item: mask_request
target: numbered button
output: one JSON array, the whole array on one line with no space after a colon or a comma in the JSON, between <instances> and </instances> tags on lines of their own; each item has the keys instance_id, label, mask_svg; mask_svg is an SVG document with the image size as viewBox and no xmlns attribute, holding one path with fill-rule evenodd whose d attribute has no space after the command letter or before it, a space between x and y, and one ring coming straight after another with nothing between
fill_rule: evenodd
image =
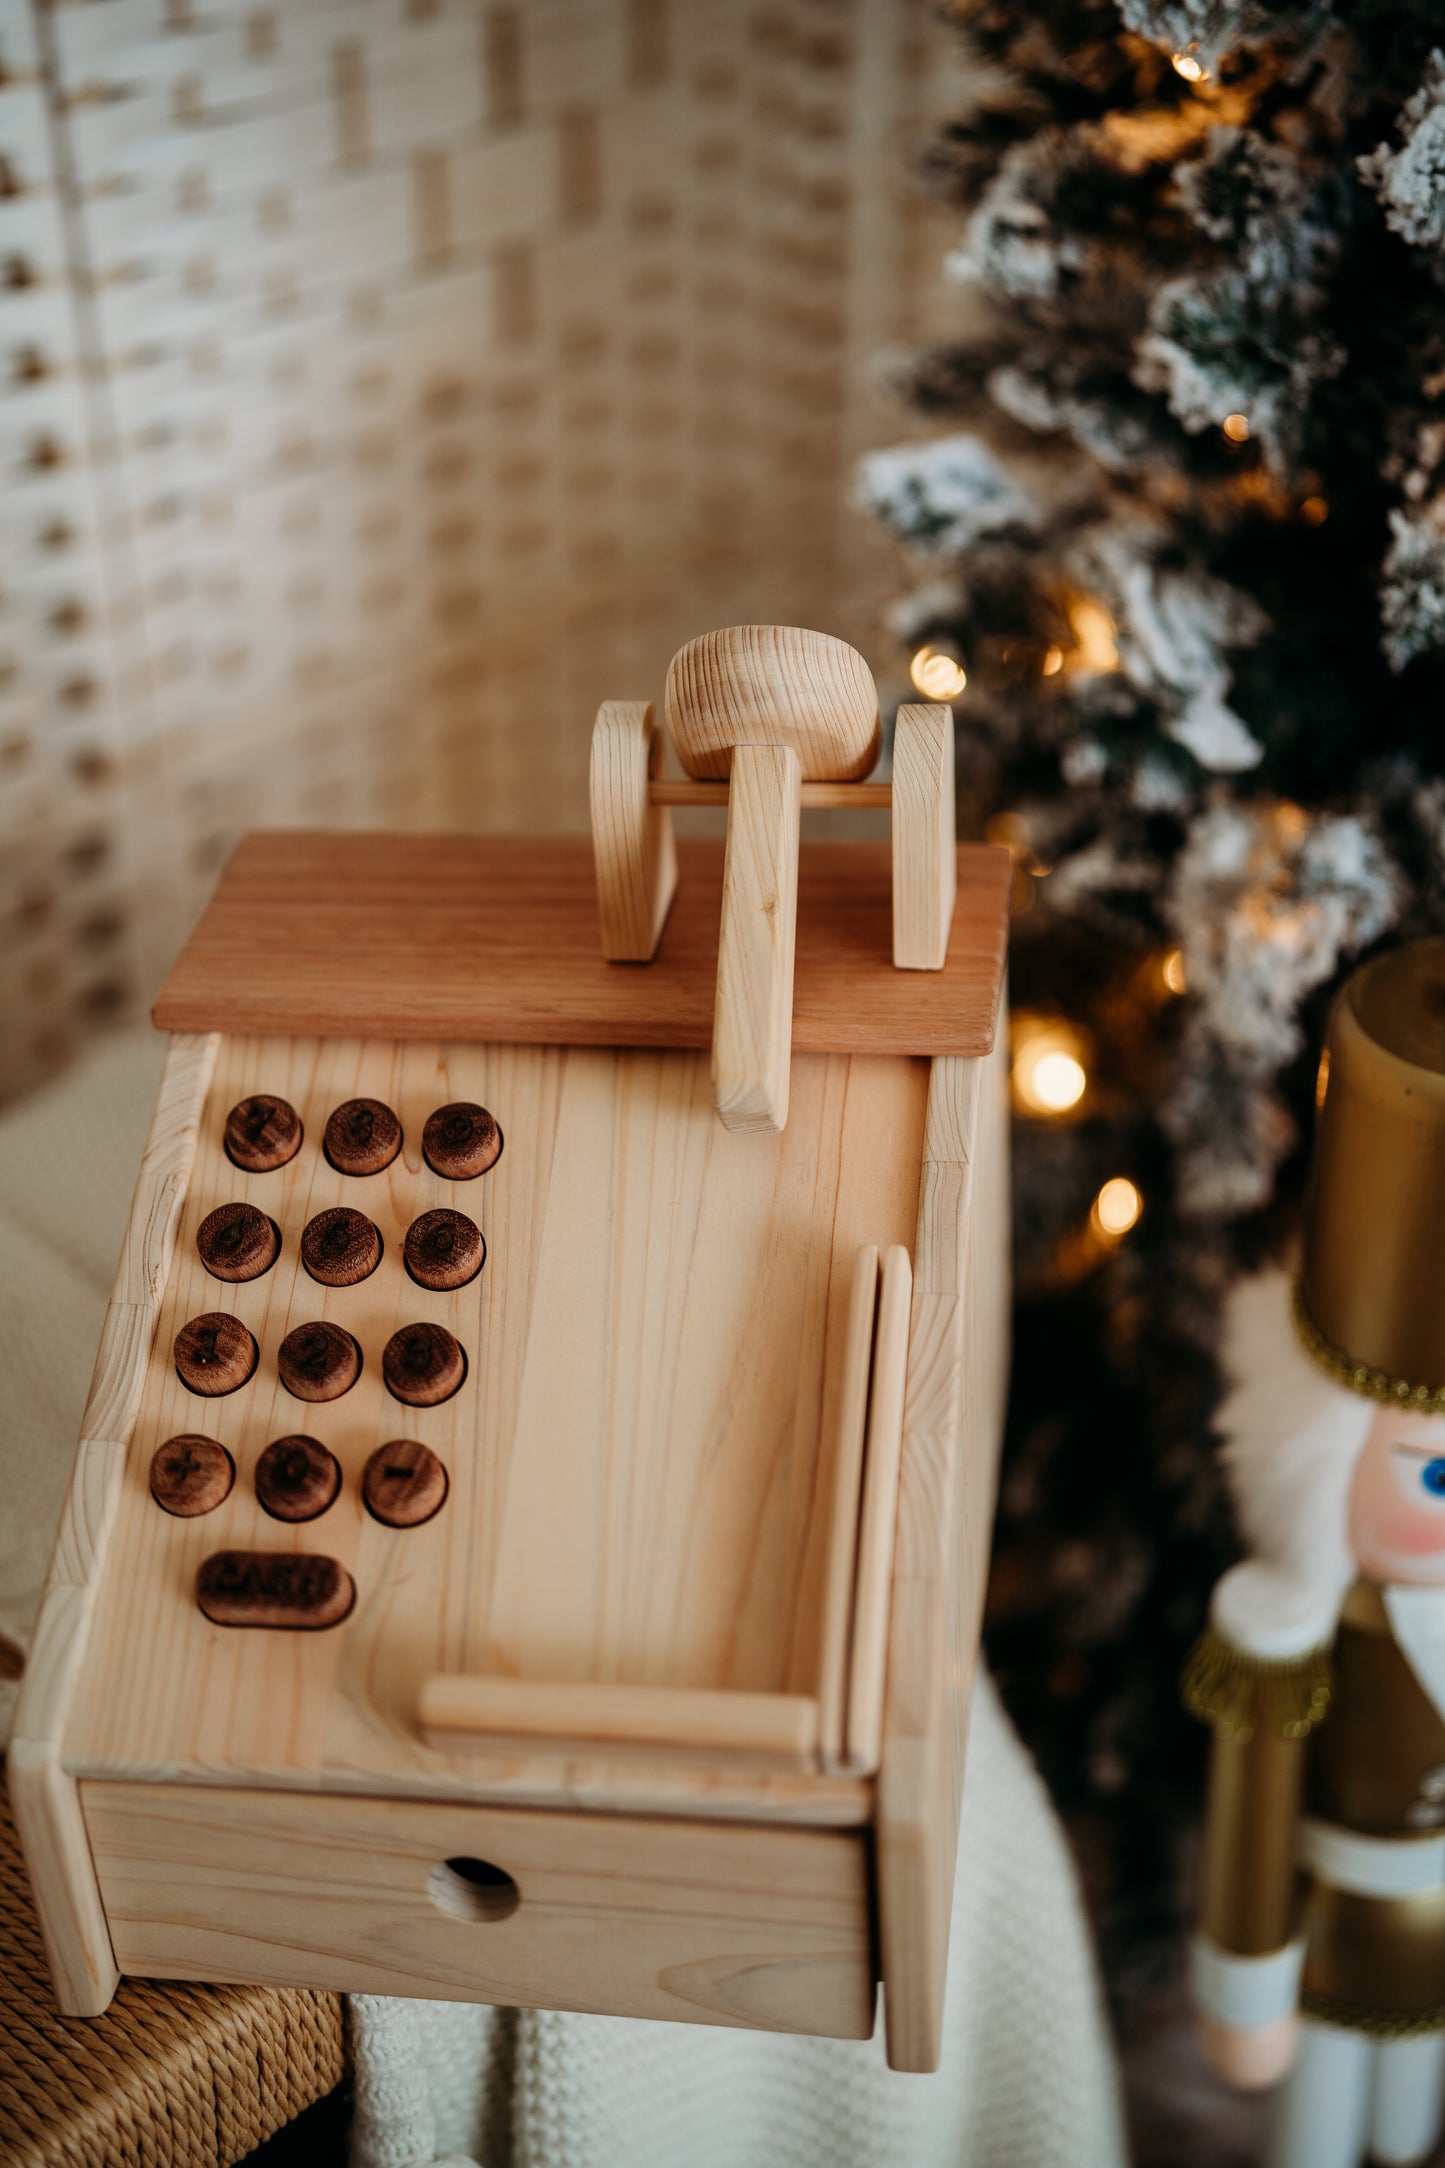
<instances>
[{"instance_id":1,"label":"numbered button","mask_svg":"<svg viewBox=\"0 0 1445 2168\"><path fill-rule=\"evenodd\" d=\"M173 1351L176 1370L183 1384L192 1392L205 1397L220 1397L235 1391L248 1382L257 1365L258 1352L256 1340L238 1318L228 1313L205 1313L187 1322L176 1336Z\"/></svg>"},{"instance_id":2,"label":"numbered button","mask_svg":"<svg viewBox=\"0 0 1445 2168\"><path fill-rule=\"evenodd\" d=\"M390 1338L383 1353L383 1376L388 1389L396 1399L413 1406L432 1406L448 1400L460 1387L466 1375L466 1357L457 1339L443 1327L427 1321L403 1327Z\"/></svg>"},{"instance_id":3,"label":"numbered button","mask_svg":"<svg viewBox=\"0 0 1445 2168\"><path fill-rule=\"evenodd\" d=\"M290 1523L306 1522L318 1517L332 1505L341 1488L341 1470L334 1456L315 1439L302 1435L289 1435L269 1443L258 1460L255 1476L256 1495L264 1510L275 1519Z\"/></svg>"},{"instance_id":4,"label":"numbered button","mask_svg":"<svg viewBox=\"0 0 1445 2168\"><path fill-rule=\"evenodd\" d=\"M282 1383L293 1396L308 1402L326 1402L340 1397L352 1388L362 1372L362 1353L354 1337L329 1321L318 1321L295 1328L283 1341L278 1352L278 1368Z\"/></svg>"}]
</instances>

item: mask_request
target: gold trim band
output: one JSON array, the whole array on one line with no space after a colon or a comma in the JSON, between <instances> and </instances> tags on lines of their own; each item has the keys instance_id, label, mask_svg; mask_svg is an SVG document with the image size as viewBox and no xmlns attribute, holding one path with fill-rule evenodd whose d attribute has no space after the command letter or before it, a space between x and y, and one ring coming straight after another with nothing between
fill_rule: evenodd
<instances>
[{"instance_id":1,"label":"gold trim band","mask_svg":"<svg viewBox=\"0 0 1445 2168\"><path fill-rule=\"evenodd\" d=\"M1303 2014L1340 2027L1382 2039L1414 2037L1445 2030L1445 2003L1438 2003L1408 2014L1390 2011L1307 1988L1300 1996L1300 2008Z\"/></svg>"},{"instance_id":2,"label":"gold trim band","mask_svg":"<svg viewBox=\"0 0 1445 2168\"><path fill-rule=\"evenodd\" d=\"M1432 1388L1395 1377L1353 1359L1327 1339L1314 1322L1305 1306L1299 1276L1295 1278L1292 1291L1292 1313L1297 1336L1306 1353L1336 1384L1374 1402L1429 1414L1445 1414L1445 1386Z\"/></svg>"},{"instance_id":3,"label":"gold trim band","mask_svg":"<svg viewBox=\"0 0 1445 2168\"><path fill-rule=\"evenodd\" d=\"M1306 1738L1328 1712L1334 1687L1328 1651L1320 1648L1295 1659L1268 1661L1251 1656L1208 1628L1189 1653L1180 1685L1185 1708L1233 1744L1246 1745L1258 1732L1284 1741Z\"/></svg>"}]
</instances>

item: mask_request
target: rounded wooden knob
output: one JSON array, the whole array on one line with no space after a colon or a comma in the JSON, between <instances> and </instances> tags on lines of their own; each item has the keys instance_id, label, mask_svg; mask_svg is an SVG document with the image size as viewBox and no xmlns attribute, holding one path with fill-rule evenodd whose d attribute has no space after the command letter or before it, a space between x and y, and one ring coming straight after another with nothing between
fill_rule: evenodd
<instances>
[{"instance_id":1,"label":"rounded wooden knob","mask_svg":"<svg viewBox=\"0 0 1445 2168\"><path fill-rule=\"evenodd\" d=\"M407 1273L418 1284L430 1290L445 1291L463 1287L477 1275L485 1260L485 1243L478 1227L468 1216L449 1208L436 1208L421 1215L407 1231L403 1255Z\"/></svg>"},{"instance_id":2,"label":"rounded wooden knob","mask_svg":"<svg viewBox=\"0 0 1445 2168\"><path fill-rule=\"evenodd\" d=\"M275 1263L281 1250L281 1235L277 1224L253 1205L233 1201L218 1207L204 1218L197 1232L196 1247L204 1266L213 1276L228 1282L245 1282L264 1275Z\"/></svg>"},{"instance_id":3,"label":"rounded wooden knob","mask_svg":"<svg viewBox=\"0 0 1445 2168\"><path fill-rule=\"evenodd\" d=\"M334 1456L316 1440L304 1435L290 1435L270 1442L258 1460L255 1475L256 1495L262 1507L270 1516L288 1523L306 1522L325 1512L334 1501L341 1487L341 1470Z\"/></svg>"},{"instance_id":4,"label":"rounded wooden knob","mask_svg":"<svg viewBox=\"0 0 1445 2168\"><path fill-rule=\"evenodd\" d=\"M238 1102L227 1115L223 1139L225 1152L235 1165L247 1172L257 1173L277 1170L295 1156L303 1139L303 1124L291 1103L273 1095L257 1094Z\"/></svg>"},{"instance_id":5,"label":"rounded wooden knob","mask_svg":"<svg viewBox=\"0 0 1445 2168\"><path fill-rule=\"evenodd\" d=\"M173 1349L175 1367L183 1384L194 1393L208 1397L221 1397L242 1387L254 1373L259 1355L256 1341L241 1321L230 1313L206 1313L189 1320L176 1336Z\"/></svg>"},{"instance_id":6,"label":"rounded wooden knob","mask_svg":"<svg viewBox=\"0 0 1445 2168\"><path fill-rule=\"evenodd\" d=\"M235 1470L231 1456L219 1442L203 1435L181 1434L164 1441L154 1452L149 1473L152 1498L167 1512L178 1517L197 1517L213 1510L223 1502L233 1487Z\"/></svg>"},{"instance_id":7,"label":"rounded wooden knob","mask_svg":"<svg viewBox=\"0 0 1445 2168\"><path fill-rule=\"evenodd\" d=\"M472 1102L454 1102L437 1109L426 1121L423 1136L423 1153L428 1165L445 1180L472 1180L489 1170L500 1154L503 1140L496 1121L487 1109Z\"/></svg>"},{"instance_id":8,"label":"rounded wooden knob","mask_svg":"<svg viewBox=\"0 0 1445 2168\"><path fill-rule=\"evenodd\" d=\"M445 1328L432 1322L421 1322L401 1328L390 1338L383 1353L383 1376L388 1389L396 1399L413 1406L433 1406L450 1398L460 1387L466 1375L466 1356L458 1340Z\"/></svg>"},{"instance_id":9,"label":"rounded wooden knob","mask_svg":"<svg viewBox=\"0 0 1445 2168\"><path fill-rule=\"evenodd\" d=\"M283 1384L293 1396L308 1402L324 1402L340 1397L355 1384L362 1371L361 1350L353 1337L334 1323L323 1320L298 1326L284 1338L278 1351L278 1370Z\"/></svg>"},{"instance_id":10,"label":"rounded wooden knob","mask_svg":"<svg viewBox=\"0 0 1445 2168\"><path fill-rule=\"evenodd\" d=\"M224 1551L205 1559L197 1573L196 1600L204 1616L222 1626L319 1631L343 1622L355 1604L355 1588L350 1574L339 1562L327 1556L289 1552Z\"/></svg>"},{"instance_id":11,"label":"rounded wooden knob","mask_svg":"<svg viewBox=\"0 0 1445 2168\"><path fill-rule=\"evenodd\" d=\"M382 1239L375 1225L365 1214L348 1207L335 1207L320 1213L307 1223L301 1238L301 1258L307 1274L323 1285L342 1288L360 1283L376 1269L382 1257Z\"/></svg>"},{"instance_id":12,"label":"rounded wooden knob","mask_svg":"<svg viewBox=\"0 0 1445 2168\"><path fill-rule=\"evenodd\" d=\"M334 1109L327 1122L323 1142L324 1154L332 1166L345 1175L368 1176L381 1172L396 1158L402 1143L402 1127L395 1113L382 1102L358 1097Z\"/></svg>"},{"instance_id":13,"label":"rounded wooden knob","mask_svg":"<svg viewBox=\"0 0 1445 2168\"><path fill-rule=\"evenodd\" d=\"M689 643L673 658L666 681L665 710L668 729L683 767L695 778L718 778L730 775L732 748L741 742L790 746L798 755L802 780L853 780L867 775L876 760L881 736L876 686L864 659L844 641L815 631L777 626L738 626L715 631Z\"/></svg>"},{"instance_id":14,"label":"rounded wooden knob","mask_svg":"<svg viewBox=\"0 0 1445 2168\"><path fill-rule=\"evenodd\" d=\"M417 1527L434 1516L445 1502L449 1486L447 1472L437 1455L419 1440L396 1440L379 1447L368 1460L362 1479L362 1495L367 1508L380 1523L397 1528Z\"/></svg>"}]
</instances>

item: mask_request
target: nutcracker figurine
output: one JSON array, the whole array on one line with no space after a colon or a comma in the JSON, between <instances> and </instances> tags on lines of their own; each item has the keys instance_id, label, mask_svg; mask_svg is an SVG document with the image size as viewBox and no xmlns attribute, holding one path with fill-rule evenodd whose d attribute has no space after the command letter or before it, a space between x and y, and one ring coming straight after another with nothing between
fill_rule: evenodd
<instances>
[{"instance_id":1,"label":"nutcracker figurine","mask_svg":"<svg viewBox=\"0 0 1445 2168\"><path fill-rule=\"evenodd\" d=\"M1187 1703L1214 1728L1193 1986L1211 2059L1232 2082L1264 2087L1289 2074L1274 2106L1272 2168L1336 2168L1424 2161L1439 2136L1445 2092L1445 940L1428 940L1380 956L1355 973L1340 993L1321 1064L1313 1175L1298 1277L1267 1272L1234 1297L1225 1342L1231 1389L1218 1417L1230 1479L1252 1557L1223 1576L1185 1678Z\"/></svg>"}]
</instances>

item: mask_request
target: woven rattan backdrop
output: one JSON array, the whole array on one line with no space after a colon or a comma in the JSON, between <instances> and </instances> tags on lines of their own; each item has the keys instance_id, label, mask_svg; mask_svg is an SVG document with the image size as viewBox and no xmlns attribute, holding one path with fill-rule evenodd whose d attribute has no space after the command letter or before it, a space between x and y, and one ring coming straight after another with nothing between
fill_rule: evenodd
<instances>
[{"instance_id":1,"label":"woven rattan backdrop","mask_svg":"<svg viewBox=\"0 0 1445 2168\"><path fill-rule=\"evenodd\" d=\"M498 6L471 0L91 0L48 6L13 0L0 14L0 921L0 1094L52 1069L85 1030L146 1001L239 829L267 822L575 826L585 821L586 736L599 697L657 693L668 655L698 629L753 617L812 623L868 643L875 546L847 502L850 461L882 425L873 367L879 349L919 331L938 251L908 178L908 150L939 91L929 0L541 0Z\"/></svg>"}]
</instances>

